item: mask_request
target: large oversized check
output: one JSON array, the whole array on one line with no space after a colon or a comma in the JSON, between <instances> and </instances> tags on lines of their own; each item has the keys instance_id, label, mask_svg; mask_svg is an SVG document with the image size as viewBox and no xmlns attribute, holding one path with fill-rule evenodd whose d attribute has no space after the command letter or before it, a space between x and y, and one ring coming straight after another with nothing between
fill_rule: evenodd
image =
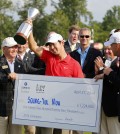
<instances>
[{"instance_id":1,"label":"large oversized check","mask_svg":"<svg viewBox=\"0 0 120 134\"><path fill-rule=\"evenodd\" d=\"M13 122L14 124L18 124L31 125L44 127L59 128L75 130L89 131L93 132L97 132L99 131L100 121L100 114L102 90L102 79L97 82L93 79L70 78L62 77L54 77L46 76L34 75L30 75L20 74L22 75L18 75L18 79L16 80L15 87L14 101L13 112Z\"/></svg>"}]
</instances>

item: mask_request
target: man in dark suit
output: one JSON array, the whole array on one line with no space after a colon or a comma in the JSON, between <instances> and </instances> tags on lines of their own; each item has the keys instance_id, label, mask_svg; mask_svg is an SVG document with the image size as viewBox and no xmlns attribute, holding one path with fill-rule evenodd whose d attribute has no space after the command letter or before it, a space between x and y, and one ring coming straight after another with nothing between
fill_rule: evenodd
<instances>
[{"instance_id":1,"label":"man in dark suit","mask_svg":"<svg viewBox=\"0 0 120 134\"><path fill-rule=\"evenodd\" d=\"M3 54L4 55L0 57L0 133L5 134L8 132L8 134L22 134L22 126L20 125L16 125L12 124L12 110L14 94L14 82L16 78L16 73L25 73L25 71L22 62L19 61L16 57L18 50L18 46L16 42L15 42L13 37L8 37L3 40L1 47L2 47Z\"/></svg>"},{"instance_id":2,"label":"man in dark suit","mask_svg":"<svg viewBox=\"0 0 120 134\"><path fill-rule=\"evenodd\" d=\"M82 68L83 74L84 72L84 77L87 78L93 78L95 75L95 65L94 61L98 55L99 56L102 57L102 53L98 50L90 46L92 45L90 44L91 38L91 33L90 29L86 28L81 28L79 32L79 37L80 43L79 48L70 53L71 57L78 61ZM82 131L73 131L73 134L82 134Z\"/></svg>"},{"instance_id":3,"label":"man in dark suit","mask_svg":"<svg viewBox=\"0 0 120 134\"><path fill-rule=\"evenodd\" d=\"M103 90L102 105L103 109L102 116L101 130L100 134L105 134L107 133L112 134L114 133L119 134L120 132L120 123L117 121L120 121L120 120L118 120L120 116L120 59L119 61L120 53L120 32L116 33L113 33L108 41L104 43L105 47L105 49L109 49L109 54L112 53L115 55L113 59L112 57L112 62L111 66L108 66L107 68L106 64L102 64L102 62L100 58L98 57L95 61L97 68L103 68L103 73L101 74L96 75L95 78L97 80L101 78L104 78L103 85Z\"/></svg>"},{"instance_id":4,"label":"man in dark suit","mask_svg":"<svg viewBox=\"0 0 120 134\"><path fill-rule=\"evenodd\" d=\"M79 42L78 37L80 28L78 27L80 26L74 25L73 25L69 28L68 33L68 39L64 44L65 51L69 53L72 51L76 50L79 46L81 44L77 43Z\"/></svg>"},{"instance_id":5,"label":"man in dark suit","mask_svg":"<svg viewBox=\"0 0 120 134\"><path fill-rule=\"evenodd\" d=\"M38 71L38 70L29 66L29 64L24 64L28 61L23 62L17 58L18 49L18 45L15 41L13 37L8 37L3 40L1 47L2 47L3 54L4 55L0 57L0 133L5 134L8 132L8 134L22 134L22 126L20 125L16 125L12 124L12 110L14 94L14 84L16 77L16 73L22 73L22 74L26 73L30 73L30 74ZM30 134L31 131L31 127L28 129L30 130L28 133ZM36 133L35 132L31 133L32 134Z\"/></svg>"},{"instance_id":6,"label":"man in dark suit","mask_svg":"<svg viewBox=\"0 0 120 134\"><path fill-rule=\"evenodd\" d=\"M22 45L18 44L18 52L17 57L18 59L24 61L22 62L26 62L30 64L31 65L34 59L34 53L33 55L31 54L30 56L30 53L26 52L27 46L27 44Z\"/></svg>"},{"instance_id":7,"label":"man in dark suit","mask_svg":"<svg viewBox=\"0 0 120 134\"><path fill-rule=\"evenodd\" d=\"M24 63L24 67L27 69L25 70L29 72L29 74L35 74L44 75L45 73L45 66L44 62L40 60L38 56L33 53L29 48L28 50L28 43L27 43L23 45L18 44L18 51L17 58L20 60ZM27 50L29 51L26 51Z\"/></svg>"},{"instance_id":8,"label":"man in dark suit","mask_svg":"<svg viewBox=\"0 0 120 134\"><path fill-rule=\"evenodd\" d=\"M103 81L103 87L102 102L102 106L103 110L102 111L101 128L101 132L100 132L101 134L112 133L116 133L116 134L120 132L120 123L118 121L118 114L117 99L119 88L115 88L114 85L114 83L112 83L105 77ZM104 54L106 59L105 62L106 67L110 67L111 68L116 72L118 71L118 68L116 64L117 60L117 56L114 56L114 55L111 49L111 46L106 46L108 47L104 47ZM102 58L101 60L98 56L95 61L96 64L98 69L103 67L103 63ZM108 62L110 63L108 64L106 64L108 59L109 58L112 60ZM98 72L99 74L99 71Z\"/></svg>"},{"instance_id":9,"label":"man in dark suit","mask_svg":"<svg viewBox=\"0 0 120 134\"><path fill-rule=\"evenodd\" d=\"M82 70L84 74L85 77L88 78L93 78L95 75L95 65L94 61L98 55L99 56L102 57L102 53L98 50L95 50L97 49L91 47L90 44L91 37L91 33L90 29L86 28L81 28L79 33L80 45L78 49L70 53L71 57L78 61L81 66L82 66Z\"/></svg>"}]
</instances>

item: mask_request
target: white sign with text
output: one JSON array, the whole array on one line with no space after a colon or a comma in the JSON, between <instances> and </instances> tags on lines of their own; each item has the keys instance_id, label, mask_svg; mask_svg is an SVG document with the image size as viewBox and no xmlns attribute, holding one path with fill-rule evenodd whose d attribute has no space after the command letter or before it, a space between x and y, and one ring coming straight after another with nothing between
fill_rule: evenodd
<instances>
[{"instance_id":1,"label":"white sign with text","mask_svg":"<svg viewBox=\"0 0 120 134\"><path fill-rule=\"evenodd\" d=\"M14 105L13 108L13 124L17 124L30 125L45 127L58 128L74 130L86 131L97 132L99 131L100 123L101 100L102 92L102 80L97 81L96 83L94 79L79 78L57 77L46 76L36 75L32 75L18 74L18 78L15 83Z\"/></svg>"}]
</instances>

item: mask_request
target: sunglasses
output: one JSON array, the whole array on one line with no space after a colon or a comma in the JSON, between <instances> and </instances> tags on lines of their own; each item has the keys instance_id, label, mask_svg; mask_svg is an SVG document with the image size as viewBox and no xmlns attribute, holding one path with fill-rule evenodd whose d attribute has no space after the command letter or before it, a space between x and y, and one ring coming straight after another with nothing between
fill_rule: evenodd
<instances>
[{"instance_id":1,"label":"sunglasses","mask_svg":"<svg viewBox=\"0 0 120 134\"><path fill-rule=\"evenodd\" d=\"M83 37L88 38L91 36L87 35L80 35L80 38L85 38Z\"/></svg>"}]
</instances>

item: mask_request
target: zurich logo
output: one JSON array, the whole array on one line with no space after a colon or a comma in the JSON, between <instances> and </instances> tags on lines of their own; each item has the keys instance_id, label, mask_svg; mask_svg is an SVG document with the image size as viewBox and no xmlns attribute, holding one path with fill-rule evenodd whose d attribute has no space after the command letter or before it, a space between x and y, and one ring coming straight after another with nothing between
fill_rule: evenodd
<instances>
[{"instance_id":1,"label":"zurich logo","mask_svg":"<svg viewBox=\"0 0 120 134\"><path fill-rule=\"evenodd\" d=\"M24 86L27 86L27 82L26 83L25 81Z\"/></svg>"}]
</instances>

